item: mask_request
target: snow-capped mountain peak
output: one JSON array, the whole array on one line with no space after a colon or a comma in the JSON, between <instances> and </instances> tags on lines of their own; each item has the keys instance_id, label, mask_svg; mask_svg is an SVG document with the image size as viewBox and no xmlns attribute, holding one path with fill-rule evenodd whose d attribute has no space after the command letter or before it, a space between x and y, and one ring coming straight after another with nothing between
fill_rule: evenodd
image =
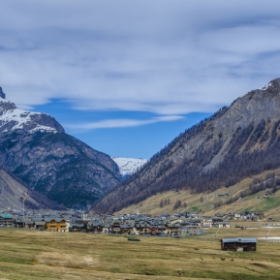
<instances>
[{"instance_id":1,"label":"snow-capped mountain peak","mask_svg":"<svg viewBox=\"0 0 280 280\"><path fill-rule=\"evenodd\" d=\"M5 99L6 95L3 92L0 86L0 133L9 133L20 129L26 131L24 132L33 133L38 131L51 132L64 131L61 125L52 117L46 114L34 112L25 111L17 108L15 104L9 100Z\"/></svg>"},{"instance_id":2,"label":"snow-capped mountain peak","mask_svg":"<svg viewBox=\"0 0 280 280\"><path fill-rule=\"evenodd\" d=\"M125 158L117 157L113 157L111 158L115 161L119 168L121 175L124 177L128 176L134 173L139 169L148 161L147 159L137 158Z\"/></svg>"}]
</instances>

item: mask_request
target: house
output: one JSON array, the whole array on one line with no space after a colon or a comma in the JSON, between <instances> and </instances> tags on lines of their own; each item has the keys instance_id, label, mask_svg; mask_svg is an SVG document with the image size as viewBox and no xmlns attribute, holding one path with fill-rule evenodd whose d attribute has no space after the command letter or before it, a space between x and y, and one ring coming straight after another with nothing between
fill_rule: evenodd
<instances>
[{"instance_id":1,"label":"house","mask_svg":"<svg viewBox=\"0 0 280 280\"><path fill-rule=\"evenodd\" d=\"M199 232L200 228L200 224L196 223L189 223L189 224L185 226L185 231L186 229L187 233L192 234L197 234Z\"/></svg>"},{"instance_id":2,"label":"house","mask_svg":"<svg viewBox=\"0 0 280 280\"><path fill-rule=\"evenodd\" d=\"M126 233L130 234L133 230L133 226L132 226L128 224L121 224L120 227L120 233Z\"/></svg>"},{"instance_id":3,"label":"house","mask_svg":"<svg viewBox=\"0 0 280 280\"><path fill-rule=\"evenodd\" d=\"M19 219L15 219L14 222L14 226L18 228L23 228L24 226L24 220L21 218L17 218Z\"/></svg>"},{"instance_id":4,"label":"house","mask_svg":"<svg viewBox=\"0 0 280 280\"><path fill-rule=\"evenodd\" d=\"M87 225L87 229L92 232L95 233L101 233L103 230L104 224L100 222L96 221L94 222L89 222Z\"/></svg>"},{"instance_id":5,"label":"house","mask_svg":"<svg viewBox=\"0 0 280 280\"><path fill-rule=\"evenodd\" d=\"M257 242L256 238L225 238L221 239L221 250L234 251L256 251L257 246Z\"/></svg>"},{"instance_id":6,"label":"house","mask_svg":"<svg viewBox=\"0 0 280 280\"><path fill-rule=\"evenodd\" d=\"M84 224L80 224L74 223L70 226L69 230L73 232L86 232L87 230Z\"/></svg>"},{"instance_id":7,"label":"house","mask_svg":"<svg viewBox=\"0 0 280 280\"><path fill-rule=\"evenodd\" d=\"M240 219L241 218L241 214L239 213L235 213L234 216L235 219Z\"/></svg>"},{"instance_id":8,"label":"house","mask_svg":"<svg viewBox=\"0 0 280 280\"><path fill-rule=\"evenodd\" d=\"M106 233L105 234L109 233L110 225L107 223L105 223L102 229L102 233Z\"/></svg>"},{"instance_id":9,"label":"house","mask_svg":"<svg viewBox=\"0 0 280 280\"><path fill-rule=\"evenodd\" d=\"M34 229L34 221L32 219L28 218L26 219L24 219L24 228L30 229Z\"/></svg>"},{"instance_id":10,"label":"house","mask_svg":"<svg viewBox=\"0 0 280 280\"><path fill-rule=\"evenodd\" d=\"M177 235L179 233L181 226L180 224L167 224L166 227L166 233L170 235L170 234L173 235Z\"/></svg>"},{"instance_id":11,"label":"house","mask_svg":"<svg viewBox=\"0 0 280 280\"><path fill-rule=\"evenodd\" d=\"M138 235L147 234L149 230L150 224L144 221L140 221L140 222L135 223L134 230L134 232Z\"/></svg>"},{"instance_id":12,"label":"house","mask_svg":"<svg viewBox=\"0 0 280 280\"><path fill-rule=\"evenodd\" d=\"M120 233L121 229L121 227L120 229L121 223L119 222L114 222L111 224L110 231L112 233Z\"/></svg>"},{"instance_id":13,"label":"house","mask_svg":"<svg viewBox=\"0 0 280 280\"><path fill-rule=\"evenodd\" d=\"M45 218L44 221L45 221L47 230L52 231L64 232L68 232L69 230L69 224L71 223L63 218Z\"/></svg>"},{"instance_id":14,"label":"house","mask_svg":"<svg viewBox=\"0 0 280 280\"><path fill-rule=\"evenodd\" d=\"M46 225L46 222L42 220L35 220L34 224L34 228L38 230L44 230Z\"/></svg>"},{"instance_id":15,"label":"house","mask_svg":"<svg viewBox=\"0 0 280 280\"><path fill-rule=\"evenodd\" d=\"M222 221L224 222L221 222L217 224L218 226L218 228L230 228L230 222Z\"/></svg>"},{"instance_id":16,"label":"house","mask_svg":"<svg viewBox=\"0 0 280 280\"><path fill-rule=\"evenodd\" d=\"M202 224L202 228L212 228L212 220L204 220L206 221L202 221L201 226Z\"/></svg>"},{"instance_id":17,"label":"house","mask_svg":"<svg viewBox=\"0 0 280 280\"><path fill-rule=\"evenodd\" d=\"M212 226L216 226L216 228L219 224L224 222L224 220L225 219L216 217L212 219Z\"/></svg>"},{"instance_id":18,"label":"house","mask_svg":"<svg viewBox=\"0 0 280 280\"><path fill-rule=\"evenodd\" d=\"M1 213L0 216L0 225L8 227L10 227L14 225L14 218L12 214L8 213Z\"/></svg>"}]
</instances>

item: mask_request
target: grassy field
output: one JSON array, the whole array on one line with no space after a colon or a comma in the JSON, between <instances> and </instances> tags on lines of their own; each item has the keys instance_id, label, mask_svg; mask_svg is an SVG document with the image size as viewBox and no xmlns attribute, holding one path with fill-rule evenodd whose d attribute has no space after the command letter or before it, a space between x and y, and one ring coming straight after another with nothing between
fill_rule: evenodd
<instances>
[{"instance_id":1,"label":"grassy field","mask_svg":"<svg viewBox=\"0 0 280 280\"><path fill-rule=\"evenodd\" d=\"M232 229L220 229L217 239L212 238L217 229L213 229L204 235L182 239L147 237L141 237L141 242L128 242L127 237L76 233L59 233L39 232L17 229L0 229L0 279L97 279L118 279L122 280L147 279L249 279L280 279L280 243L270 243L258 242L258 252L231 252L221 251L219 239L223 237L236 236L265 236L267 229L248 230ZM280 236L280 229L274 229L270 231L270 236Z\"/></svg>"}]
</instances>

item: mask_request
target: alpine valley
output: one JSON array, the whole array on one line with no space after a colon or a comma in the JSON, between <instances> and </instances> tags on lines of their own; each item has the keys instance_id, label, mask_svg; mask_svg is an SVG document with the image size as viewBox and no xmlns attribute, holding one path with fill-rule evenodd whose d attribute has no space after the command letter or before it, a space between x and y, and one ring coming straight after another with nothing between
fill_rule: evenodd
<instances>
[{"instance_id":1,"label":"alpine valley","mask_svg":"<svg viewBox=\"0 0 280 280\"><path fill-rule=\"evenodd\" d=\"M52 117L46 114L24 111L17 108L15 104L7 100L0 86L0 166L2 170L0 173L0 180L6 184L1 184L1 191L0 196L5 196L9 192L9 199L14 202L14 206L18 205L18 202L23 195L27 197L27 204L40 208L42 205L37 201L39 196L45 196L46 201L54 201L58 205L65 206L69 208L86 209L97 199L121 180L119 169L116 163L107 155L93 149L84 143L66 133L61 125ZM11 187L13 184L17 186L17 191Z\"/></svg>"},{"instance_id":2,"label":"alpine valley","mask_svg":"<svg viewBox=\"0 0 280 280\"><path fill-rule=\"evenodd\" d=\"M268 189L271 195L279 192L280 178L279 172L280 158L280 78L271 81L267 86L260 89L252 90L245 95L237 99L228 107L223 107L211 117L192 127L181 134L154 156L137 172L116 186L93 206L92 211L97 213L106 212L112 213L117 211L130 209L148 205L151 213L154 197L167 196L169 192L182 193L177 195L178 203L177 211L195 211L199 207L190 208L187 203L181 204L182 194L185 193L191 196L199 195L201 199L196 201L198 206L204 204L209 195L222 196L218 193L221 189L227 197L223 201L217 200L216 205L212 204L208 210L224 204L231 204L247 196L251 197L257 193ZM153 207L162 207L161 212L168 208L163 208L168 197L160 202L159 198ZM237 185L243 182L237 189L233 190L232 187ZM280 203L273 203L275 207Z\"/></svg>"}]
</instances>

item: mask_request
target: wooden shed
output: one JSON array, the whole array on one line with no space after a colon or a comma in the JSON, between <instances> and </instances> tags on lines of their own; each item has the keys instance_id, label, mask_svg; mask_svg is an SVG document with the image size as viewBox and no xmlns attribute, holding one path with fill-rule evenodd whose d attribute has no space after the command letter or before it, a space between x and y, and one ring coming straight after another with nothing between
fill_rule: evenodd
<instances>
[{"instance_id":1,"label":"wooden shed","mask_svg":"<svg viewBox=\"0 0 280 280\"><path fill-rule=\"evenodd\" d=\"M225 238L221 239L221 248L222 250L233 251L256 251L257 247L257 242L256 238L243 238L239 237L241 238Z\"/></svg>"}]
</instances>

